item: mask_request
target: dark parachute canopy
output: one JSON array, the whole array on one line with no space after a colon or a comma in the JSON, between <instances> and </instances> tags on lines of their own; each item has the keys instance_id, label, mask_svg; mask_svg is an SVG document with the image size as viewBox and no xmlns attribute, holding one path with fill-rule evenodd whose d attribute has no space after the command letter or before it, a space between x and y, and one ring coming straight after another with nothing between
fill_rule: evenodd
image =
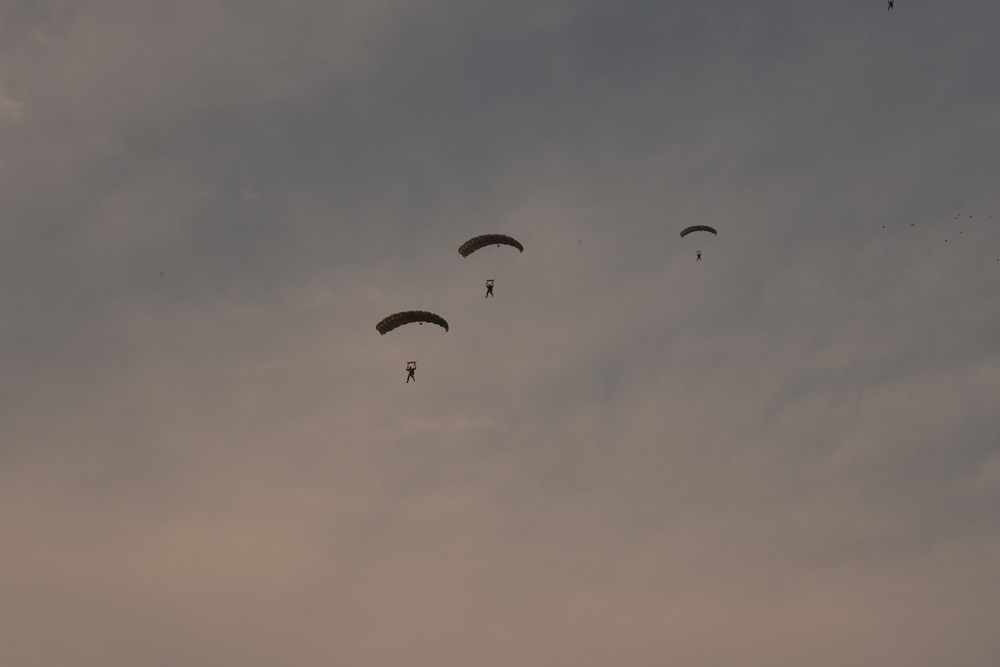
<instances>
[{"instance_id":1,"label":"dark parachute canopy","mask_svg":"<svg viewBox=\"0 0 1000 667\"><path fill-rule=\"evenodd\" d=\"M446 320L436 314L426 311L406 311L393 314L385 318L376 325L378 332L383 335L403 325L413 323L425 323L435 324L442 327L445 331L449 331L449 326Z\"/></svg>"},{"instance_id":2,"label":"dark parachute canopy","mask_svg":"<svg viewBox=\"0 0 1000 667\"><path fill-rule=\"evenodd\" d=\"M512 237L500 234L487 234L474 237L462 244L459 248L459 253L464 257L484 247L492 245L507 245L515 248L523 253L523 248L522 244Z\"/></svg>"},{"instance_id":3,"label":"dark parachute canopy","mask_svg":"<svg viewBox=\"0 0 1000 667\"><path fill-rule=\"evenodd\" d=\"M693 232L700 231L709 232L714 235L717 235L717 230L712 227L705 225L696 225L685 228L680 234L682 238L689 234Z\"/></svg>"}]
</instances>

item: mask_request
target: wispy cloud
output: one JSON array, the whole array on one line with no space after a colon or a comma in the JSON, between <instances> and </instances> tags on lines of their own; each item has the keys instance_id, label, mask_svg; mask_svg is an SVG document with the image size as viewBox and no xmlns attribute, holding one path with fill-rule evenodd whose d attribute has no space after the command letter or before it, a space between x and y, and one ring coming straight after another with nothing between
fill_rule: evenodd
<instances>
[{"instance_id":1,"label":"wispy cloud","mask_svg":"<svg viewBox=\"0 0 1000 667\"><path fill-rule=\"evenodd\" d=\"M0 124L15 124L19 122L23 119L25 106L24 103L17 100L0 90Z\"/></svg>"}]
</instances>

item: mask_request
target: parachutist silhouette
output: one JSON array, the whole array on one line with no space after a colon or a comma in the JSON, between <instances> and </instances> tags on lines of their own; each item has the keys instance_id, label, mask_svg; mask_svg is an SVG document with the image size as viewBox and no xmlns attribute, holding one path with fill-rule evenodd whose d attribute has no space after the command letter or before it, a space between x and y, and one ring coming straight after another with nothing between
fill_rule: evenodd
<instances>
[{"instance_id":1,"label":"parachutist silhouette","mask_svg":"<svg viewBox=\"0 0 1000 667\"><path fill-rule=\"evenodd\" d=\"M494 283L494 279L487 279L486 284L487 292L485 298L492 296L496 296L493 294Z\"/></svg>"},{"instance_id":2,"label":"parachutist silhouette","mask_svg":"<svg viewBox=\"0 0 1000 667\"><path fill-rule=\"evenodd\" d=\"M680 232L681 239L694 232L706 232L717 236L717 230L711 226L705 225L694 225L686 228ZM696 252L696 261L702 261L702 251L698 250Z\"/></svg>"},{"instance_id":3,"label":"parachutist silhouette","mask_svg":"<svg viewBox=\"0 0 1000 667\"><path fill-rule=\"evenodd\" d=\"M894 5L894 0L888 0L888 7L887 11L893 9Z\"/></svg>"},{"instance_id":4,"label":"parachutist silhouette","mask_svg":"<svg viewBox=\"0 0 1000 667\"><path fill-rule=\"evenodd\" d=\"M411 361L407 363L406 369L407 373L406 384L412 379L415 383L415 375L416 361Z\"/></svg>"}]
</instances>

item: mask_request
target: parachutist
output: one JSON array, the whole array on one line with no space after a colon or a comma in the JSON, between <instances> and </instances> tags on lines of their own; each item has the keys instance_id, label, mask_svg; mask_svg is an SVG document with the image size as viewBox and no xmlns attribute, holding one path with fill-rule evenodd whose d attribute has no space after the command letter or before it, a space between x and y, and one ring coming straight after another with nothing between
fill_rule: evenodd
<instances>
[{"instance_id":1,"label":"parachutist","mask_svg":"<svg viewBox=\"0 0 1000 667\"><path fill-rule=\"evenodd\" d=\"M700 251L696 251L696 261L702 261L702 251L698 250Z\"/></svg>"},{"instance_id":2,"label":"parachutist","mask_svg":"<svg viewBox=\"0 0 1000 667\"><path fill-rule=\"evenodd\" d=\"M463 257L467 257L479 250L493 245L497 248L508 246L522 252L524 249L522 244L512 237L501 234L487 234L474 237L461 245L458 250ZM485 298L495 296L493 292L493 284L494 280L492 278L487 280L487 291Z\"/></svg>"},{"instance_id":3,"label":"parachutist","mask_svg":"<svg viewBox=\"0 0 1000 667\"><path fill-rule=\"evenodd\" d=\"M887 11L893 9L894 5L894 0L888 0L888 7Z\"/></svg>"},{"instance_id":4,"label":"parachutist","mask_svg":"<svg viewBox=\"0 0 1000 667\"><path fill-rule=\"evenodd\" d=\"M412 379L415 383L415 375L416 361L411 361L407 363L406 369L407 373L406 384Z\"/></svg>"}]
</instances>

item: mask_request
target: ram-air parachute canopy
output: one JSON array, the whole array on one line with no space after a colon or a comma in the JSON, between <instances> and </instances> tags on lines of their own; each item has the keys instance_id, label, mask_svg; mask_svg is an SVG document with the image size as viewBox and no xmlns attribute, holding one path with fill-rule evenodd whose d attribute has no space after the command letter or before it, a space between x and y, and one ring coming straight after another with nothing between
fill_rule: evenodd
<instances>
[{"instance_id":1,"label":"ram-air parachute canopy","mask_svg":"<svg viewBox=\"0 0 1000 667\"><path fill-rule=\"evenodd\" d=\"M506 245L516 248L519 252L523 252L523 247L521 243L512 237L500 234L487 234L474 237L462 244L459 248L459 253L464 257L468 256L479 249L492 245Z\"/></svg>"},{"instance_id":2,"label":"ram-air parachute canopy","mask_svg":"<svg viewBox=\"0 0 1000 667\"><path fill-rule=\"evenodd\" d=\"M696 225L685 228L680 234L682 238L689 234L693 232L701 231L708 232L714 235L717 235L717 230L712 227L705 225Z\"/></svg>"},{"instance_id":3,"label":"ram-air parachute canopy","mask_svg":"<svg viewBox=\"0 0 1000 667\"><path fill-rule=\"evenodd\" d=\"M385 318L376 325L378 332L383 335L399 327L407 324L416 323L422 324L426 323L438 325L448 332L449 328L448 322L438 315L427 311L403 311L391 315Z\"/></svg>"}]
</instances>

